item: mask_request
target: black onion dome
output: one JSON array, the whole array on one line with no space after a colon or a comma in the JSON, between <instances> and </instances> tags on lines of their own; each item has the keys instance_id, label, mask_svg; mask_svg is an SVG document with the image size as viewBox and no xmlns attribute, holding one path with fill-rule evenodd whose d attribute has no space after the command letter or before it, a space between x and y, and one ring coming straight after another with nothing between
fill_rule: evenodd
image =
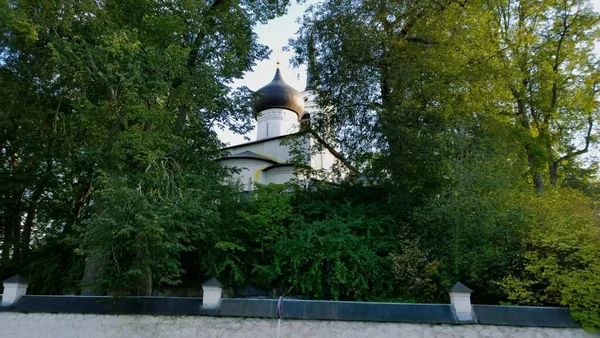
<instances>
[{"instance_id":1,"label":"black onion dome","mask_svg":"<svg viewBox=\"0 0 600 338\"><path fill-rule=\"evenodd\" d=\"M279 69L278 68L273 79L270 83L256 91L257 97L253 106L254 117L257 117L260 112L272 108L282 108L292 110L300 117L304 110L304 101L302 95L295 89L284 82Z\"/></svg>"}]
</instances>

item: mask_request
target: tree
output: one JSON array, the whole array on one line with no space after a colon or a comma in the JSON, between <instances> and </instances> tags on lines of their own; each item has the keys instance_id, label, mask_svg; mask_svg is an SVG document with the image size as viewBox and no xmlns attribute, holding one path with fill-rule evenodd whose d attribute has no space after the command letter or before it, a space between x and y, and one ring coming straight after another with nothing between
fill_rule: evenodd
<instances>
[{"instance_id":1,"label":"tree","mask_svg":"<svg viewBox=\"0 0 600 338\"><path fill-rule=\"evenodd\" d=\"M239 77L258 60L267 56L267 48L258 44L252 29L254 25L284 13L289 1L168 1L152 0L60 1L19 0L2 2L0 7L1 55L0 72L3 89L1 98L3 175L14 183L2 189L3 207L2 218L11 221L3 223L2 255L5 261L19 256L19 248L29 248L31 234L46 228L39 209L46 200L70 205L55 219L62 235L72 234L74 225L83 235L82 252L88 255L85 283L97 284L103 263L112 265L113 271L123 263L111 258L104 244L107 238L91 238L95 235L107 236L121 226L134 229L111 239L123 245L136 236L136 245L141 245L134 255L122 255L128 262L137 261L138 286L125 291L148 295L152 291L154 269L167 263L153 260L165 251L171 260L176 260L178 252L189 246L186 238L160 235L172 226L161 207L167 205L181 223L192 213L198 217L185 231L198 232L215 217L213 213L199 214L188 208L194 202L202 202L209 211L218 199L217 186L227 172L211 160L218 156L219 142L211 128L218 124L238 129L252 117L246 106L252 96L246 88L233 93L231 80ZM158 242L168 246L169 250L152 252ZM133 215L141 217L130 223L123 218ZM171 273L165 281L175 282Z\"/></svg>"},{"instance_id":2,"label":"tree","mask_svg":"<svg viewBox=\"0 0 600 338\"><path fill-rule=\"evenodd\" d=\"M291 232L290 236L280 241L276 246L275 267L281 274L281 278L286 282L287 290L301 293L312 298L321 299L325 298L358 300L371 299L385 295L389 290L390 281L389 268L390 264L386 256L382 257L378 255L371 238L364 237L363 230L383 226L376 220L358 218L356 214L345 218L333 212L326 219L307 222L301 217L296 218L291 227Z\"/></svg>"},{"instance_id":3,"label":"tree","mask_svg":"<svg viewBox=\"0 0 600 338\"><path fill-rule=\"evenodd\" d=\"M537 245L530 250L519 245L530 224L528 219L544 208L539 203L564 203L553 198L538 200L534 192L542 193L545 186L566 184L587 189L591 195L594 185L594 164L588 166L578 157L587 152L596 140L595 125L598 117L597 84L597 61L592 52L598 33L598 14L592 10L590 2L582 0L564 1L360 1L335 0L313 6L303 19L299 37L291 41L297 52L296 63L306 62L313 71L321 105L328 108L322 118L310 124L360 169L365 179L374 184L391 183L396 188L389 198L408 202L409 217L404 218L421 244L414 252L394 253L391 257L416 257L419 262L439 261L439 274L443 284L460 279L487 291L481 299L496 302L507 298L498 284L507 275L520 276L520 260L529 260L529 255L544 256L548 248ZM564 273L590 280L588 284L569 284L568 289L588 301L587 290L594 290L594 264L581 265L571 261L562 261ZM595 303L580 305L572 297L562 303L595 312ZM528 293L535 294L537 286L521 283ZM572 241L566 250L579 252L580 248ZM569 218L578 214L564 211ZM536 187L529 191L524 184ZM396 277L407 278L402 272Z\"/></svg>"},{"instance_id":4,"label":"tree","mask_svg":"<svg viewBox=\"0 0 600 338\"><path fill-rule=\"evenodd\" d=\"M396 293L390 267L389 253L398 249L398 241L404 234L388 212L386 201L380 197L387 195L386 190L378 187L350 186L334 186L324 183L307 190L295 185L274 185L260 186L238 205L237 220L225 228L213 251L212 259L218 262L214 272L231 285L249 284L273 290L274 294L290 294L319 299L369 299L373 300L392 299Z\"/></svg>"},{"instance_id":5,"label":"tree","mask_svg":"<svg viewBox=\"0 0 600 338\"><path fill-rule=\"evenodd\" d=\"M540 191L548 183L555 187L561 179L560 169L573 164L577 157L587 152L597 139L593 129L599 115L597 94L599 81L597 60L593 52L596 40L600 33L599 14L594 11L590 2L586 0L551 1L537 1L503 0L490 2L490 6L494 11L495 25L500 47L498 58L502 68L500 74L512 96L511 104L506 106L506 114L512 117L516 125L520 127L525 137L523 145L527 153L533 184Z\"/></svg>"},{"instance_id":6,"label":"tree","mask_svg":"<svg viewBox=\"0 0 600 338\"><path fill-rule=\"evenodd\" d=\"M304 18L300 36L292 42L298 54L297 62L308 62L314 72L321 105L334 109L312 125L346 156L364 173L380 179L391 178L395 184L404 185L417 196L423 197L447 183L447 164L445 159L456 154L455 144L468 142L472 135L471 130L480 124L479 116L497 113L498 98L493 89L494 78L489 77L489 58L495 49L489 14L479 2L437 1L400 2L384 1L368 1L356 2L340 0L325 2L312 8ZM331 128L336 132L327 133Z\"/></svg>"},{"instance_id":7,"label":"tree","mask_svg":"<svg viewBox=\"0 0 600 338\"><path fill-rule=\"evenodd\" d=\"M455 152L454 145L470 135L470 129L480 123L477 116L501 115L522 132L519 142L528 158L532 182L539 191L547 180L554 186L559 182L561 168L577 164L577 157L587 152L595 141L594 124L597 119L597 67L593 49L598 33L598 15L587 0L530 2L526 1L483 1L355 2L339 0L316 5L304 18L300 36L292 42L298 54L296 62L307 62L314 71L322 105L336 109L320 122L324 131L333 127L337 132L329 139L360 166L392 175L397 183L408 177L414 189L428 189L443 185L446 169L444 159Z\"/></svg>"},{"instance_id":8,"label":"tree","mask_svg":"<svg viewBox=\"0 0 600 338\"><path fill-rule=\"evenodd\" d=\"M298 188L290 184L270 184L268 185L258 185L248 194L244 200L237 202L230 212L236 215L222 229L218 242L214 243L215 252L211 257L216 263L210 271L237 286L246 283L263 287L270 287L279 276L271 268L276 255L275 247L289 232L289 223L293 208L291 200L293 191Z\"/></svg>"},{"instance_id":9,"label":"tree","mask_svg":"<svg viewBox=\"0 0 600 338\"><path fill-rule=\"evenodd\" d=\"M578 191L567 189L554 189L548 191L545 196L537 196L525 205L529 210L529 225L523 230L522 243L524 253L522 261L523 269L506 277L502 282L510 300L523 305L550 305L569 306L575 319L581 322L586 328L598 330L600 326L600 302L597 297L600 292L600 226L597 205Z\"/></svg>"},{"instance_id":10,"label":"tree","mask_svg":"<svg viewBox=\"0 0 600 338\"><path fill-rule=\"evenodd\" d=\"M447 290L457 281L463 282L478 291L474 295L476 303L491 304L507 299L504 290L498 285L506 276L517 271L516 265L523 253L520 244L521 237L530 216L529 211L524 207L534 195L524 179L526 174L527 162L515 148L510 136L517 132L504 129L504 123L487 122L475 139L463 152L469 155L452 159L449 166L453 183L437 194L430 196L421 207L412 209L412 219L410 231L419 238L420 247L430 250L430 259L439 262L438 273L442 293L437 293L437 301L445 299Z\"/></svg>"}]
</instances>

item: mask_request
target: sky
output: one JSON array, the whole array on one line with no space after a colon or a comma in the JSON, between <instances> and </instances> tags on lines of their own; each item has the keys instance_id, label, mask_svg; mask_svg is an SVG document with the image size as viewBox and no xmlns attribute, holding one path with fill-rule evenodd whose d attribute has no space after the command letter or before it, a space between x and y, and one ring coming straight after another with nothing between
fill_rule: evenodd
<instances>
[{"instance_id":1,"label":"sky","mask_svg":"<svg viewBox=\"0 0 600 338\"><path fill-rule=\"evenodd\" d=\"M259 39L259 43L268 46L271 50L270 58L259 62L250 71L245 74L243 78L233 83L234 87L245 85L252 90L257 90L271 81L274 75L279 60L280 64L280 69L285 82L300 91L304 90L306 82L306 70L305 66L298 68L291 68L289 61L293 56L293 51L283 52L282 47L287 46L289 39L294 37L299 28L298 18L302 17L303 13L310 5L318 2L318 0L307 0L302 5L293 0L287 14L281 17L270 21L264 25L258 25L255 29ZM251 140L255 140L256 130L254 129L246 135L235 134L227 130L217 130L218 135L221 140L229 145L235 145L246 142L245 136ZM600 0L592 0L593 5L597 11L600 11Z\"/></svg>"},{"instance_id":2,"label":"sky","mask_svg":"<svg viewBox=\"0 0 600 338\"><path fill-rule=\"evenodd\" d=\"M283 52L282 47L287 46L289 39L294 37L300 26L296 19L301 18L306 8L318 1L316 0L309 0L301 5L296 3L296 0L291 0L292 4L287 14L281 17L270 21L264 25L258 25L255 29L260 43L269 47L271 51L270 58L257 63L251 71L247 72L243 78L233 83L234 87L245 85L250 89L254 91L259 89L270 82L274 76L278 60L280 63L280 70L286 83L300 91L304 90L306 82L306 67L304 66L295 69L291 67L289 61L293 56L293 51ZM235 134L226 130L217 130L220 140L230 145L234 145L246 142L243 135ZM254 141L256 134L255 129L245 135Z\"/></svg>"}]
</instances>

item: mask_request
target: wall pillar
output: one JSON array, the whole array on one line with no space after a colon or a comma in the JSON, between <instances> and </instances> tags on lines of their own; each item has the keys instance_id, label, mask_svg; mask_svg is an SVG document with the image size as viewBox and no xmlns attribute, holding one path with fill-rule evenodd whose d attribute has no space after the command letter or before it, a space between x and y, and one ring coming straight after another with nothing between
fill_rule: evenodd
<instances>
[{"instance_id":1,"label":"wall pillar","mask_svg":"<svg viewBox=\"0 0 600 338\"><path fill-rule=\"evenodd\" d=\"M473 322L472 307L470 296L473 291L458 281L450 291L451 304L456 314L457 318L459 322Z\"/></svg>"},{"instance_id":2,"label":"wall pillar","mask_svg":"<svg viewBox=\"0 0 600 338\"><path fill-rule=\"evenodd\" d=\"M213 277L202 285L203 291L203 297L202 301L203 303L202 308L213 308L217 307L221 298L222 292L222 285L217 279Z\"/></svg>"},{"instance_id":3,"label":"wall pillar","mask_svg":"<svg viewBox=\"0 0 600 338\"><path fill-rule=\"evenodd\" d=\"M5 307L10 306L16 303L22 296L26 294L28 283L25 278L24 278L19 275L16 275L12 277L3 281L4 289L0 306Z\"/></svg>"}]
</instances>

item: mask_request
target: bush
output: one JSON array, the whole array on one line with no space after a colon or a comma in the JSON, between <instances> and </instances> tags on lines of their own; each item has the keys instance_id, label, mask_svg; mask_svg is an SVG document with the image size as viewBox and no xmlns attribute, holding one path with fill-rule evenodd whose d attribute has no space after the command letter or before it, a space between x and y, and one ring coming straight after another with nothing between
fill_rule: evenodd
<instances>
[{"instance_id":1,"label":"bush","mask_svg":"<svg viewBox=\"0 0 600 338\"><path fill-rule=\"evenodd\" d=\"M548 190L544 196L533 197L527 206L531 216L528 228L523 231L522 242L524 253L521 273L508 276L503 280L502 284L510 299L522 305L560 305L570 307L574 318L586 328L596 330L600 328L600 223L598 218L597 207L591 200L580 192L568 189Z\"/></svg>"}]
</instances>

